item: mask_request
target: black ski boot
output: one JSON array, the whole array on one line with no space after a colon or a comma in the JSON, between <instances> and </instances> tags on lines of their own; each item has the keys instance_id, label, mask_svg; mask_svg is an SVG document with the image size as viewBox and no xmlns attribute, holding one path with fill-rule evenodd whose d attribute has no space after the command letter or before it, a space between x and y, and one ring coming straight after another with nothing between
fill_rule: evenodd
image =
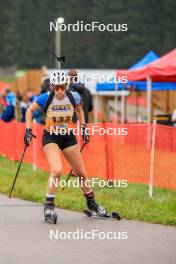
<instances>
[{"instance_id":1,"label":"black ski boot","mask_svg":"<svg viewBox=\"0 0 176 264\"><path fill-rule=\"evenodd\" d=\"M94 197L89 198L87 197L86 196L87 200L87 204L88 208L91 213L96 214L99 216L105 216L107 213L106 209L102 207L99 206L96 202Z\"/></svg>"},{"instance_id":2,"label":"black ski boot","mask_svg":"<svg viewBox=\"0 0 176 264\"><path fill-rule=\"evenodd\" d=\"M45 202L44 209L44 215L45 221L51 223L56 224L57 222L57 215L54 211L54 202Z\"/></svg>"},{"instance_id":3,"label":"black ski boot","mask_svg":"<svg viewBox=\"0 0 176 264\"><path fill-rule=\"evenodd\" d=\"M105 208L101 207L96 203L93 193L90 193L88 197L88 195L85 195L85 196L87 200L87 205L88 209L85 209L83 212L89 217L98 217L106 219L109 218L119 220L121 219L121 217L119 213L115 211L111 213L108 212Z\"/></svg>"}]
</instances>

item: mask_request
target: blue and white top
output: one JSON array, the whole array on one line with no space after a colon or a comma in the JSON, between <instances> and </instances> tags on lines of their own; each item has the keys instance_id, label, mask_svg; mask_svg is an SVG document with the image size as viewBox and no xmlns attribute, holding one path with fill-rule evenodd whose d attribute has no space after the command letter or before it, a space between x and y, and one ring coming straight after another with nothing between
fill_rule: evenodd
<instances>
[{"instance_id":1,"label":"blue and white top","mask_svg":"<svg viewBox=\"0 0 176 264\"><path fill-rule=\"evenodd\" d=\"M56 126L59 128L64 128L73 127L73 124L72 119L74 112L74 108L69 99L66 93L63 99L58 99L54 96L52 101L48 108L46 115L45 129L49 132L51 127ZM50 92L47 93L43 94L42 94L36 98L35 102L36 102L43 110L47 102ZM70 92L72 93L75 100L76 105L78 105L81 103L81 99L80 95L76 92Z\"/></svg>"}]
</instances>

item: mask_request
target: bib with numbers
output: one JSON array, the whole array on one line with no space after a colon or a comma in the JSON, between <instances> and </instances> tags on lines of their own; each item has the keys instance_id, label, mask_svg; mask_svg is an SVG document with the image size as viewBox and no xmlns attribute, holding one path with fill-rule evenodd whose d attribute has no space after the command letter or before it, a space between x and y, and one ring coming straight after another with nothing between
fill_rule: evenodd
<instances>
[{"instance_id":1,"label":"bib with numbers","mask_svg":"<svg viewBox=\"0 0 176 264\"><path fill-rule=\"evenodd\" d=\"M49 132L51 127L64 128L72 128L73 126L72 118L74 113L74 108L69 99L68 96L66 96L61 100L60 100L55 97L53 99L47 110L46 117L45 129Z\"/></svg>"}]
</instances>

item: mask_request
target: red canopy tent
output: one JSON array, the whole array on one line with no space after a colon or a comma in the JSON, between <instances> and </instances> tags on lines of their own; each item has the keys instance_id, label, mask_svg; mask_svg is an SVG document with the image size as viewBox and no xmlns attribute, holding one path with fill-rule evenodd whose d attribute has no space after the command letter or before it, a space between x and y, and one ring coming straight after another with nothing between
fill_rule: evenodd
<instances>
[{"instance_id":1,"label":"red canopy tent","mask_svg":"<svg viewBox=\"0 0 176 264\"><path fill-rule=\"evenodd\" d=\"M151 63L149 66L149 76L151 76L153 81L158 80L156 81L169 82L176 82L176 48L163 56L154 63Z\"/></svg>"},{"instance_id":2,"label":"red canopy tent","mask_svg":"<svg viewBox=\"0 0 176 264\"><path fill-rule=\"evenodd\" d=\"M151 121L151 97L152 85L152 81L165 82L176 82L176 48L171 51L165 55L161 57L155 61L149 64L148 65L135 70L117 70L116 75L119 79L120 76L127 76L127 80L130 81L141 81L146 80L147 82L147 105L148 119L148 123L152 122Z\"/></svg>"},{"instance_id":3,"label":"red canopy tent","mask_svg":"<svg viewBox=\"0 0 176 264\"><path fill-rule=\"evenodd\" d=\"M127 76L128 81L139 81L146 80L149 75L152 79L152 81L172 82L176 82L176 48L171 51L165 55L153 62L149 64L148 65L135 70L117 70L116 74L117 74L118 77L123 75Z\"/></svg>"}]
</instances>

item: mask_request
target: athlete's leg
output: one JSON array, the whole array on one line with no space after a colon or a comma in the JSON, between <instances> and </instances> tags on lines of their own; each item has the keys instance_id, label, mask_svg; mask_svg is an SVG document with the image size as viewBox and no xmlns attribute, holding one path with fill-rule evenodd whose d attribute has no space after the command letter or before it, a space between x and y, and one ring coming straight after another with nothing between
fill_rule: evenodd
<instances>
[{"instance_id":1,"label":"athlete's leg","mask_svg":"<svg viewBox=\"0 0 176 264\"><path fill-rule=\"evenodd\" d=\"M81 153L78 145L75 145L64 149L63 152L67 160L76 174L80 179L82 179L83 186L81 186L87 201L87 205L90 210L94 211L99 214L104 215L105 215L106 211L106 210L98 205L95 200L93 191L92 191L91 187L87 186L86 185L87 175L84 165Z\"/></svg>"},{"instance_id":2,"label":"athlete's leg","mask_svg":"<svg viewBox=\"0 0 176 264\"><path fill-rule=\"evenodd\" d=\"M50 176L48 181L47 194L53 196L51 195L55 195L57 185L60 175L61 177L62 165L60 155L60 150L57 144L53 143L48 143L50 144L45 145L44 150L45 154L50 166Z\"/></svg>"},{"instance_id":3,"label":"athlete's leg","mask_svg":"<svg viewBox=\"0 0 176 264\"><path fill-rule=\"evenodd\" d=\"M91 192L91 188L87 186L86 187L85 181L88 179L87 174L85 169L84 164L80 150L78 144L75 145L67 148L66 147L63 151L65 157L72 168L75 174L79 177L82 182L83 183L81 189L82 187L83 192L86 193Z\"/></svg>"},{"instance_id":4,"label":"athlete's leg","mask_svg":"<svg viewBox=\"0 0 176 264\"><path fill-rule=\"evenodd\" d=\"M50 221L48 222L56 223L57 219L57 215L54 211L54 201L55 197L56 189L61 172L62 166L60 156L60 151L58 145L54 143L49 143L44 146L44 150L45 154L50 166L50 176L48 180L48 184L46 196L46 201L44 207L44 214L45 220Z\"/></svg>"}]
</instances>

